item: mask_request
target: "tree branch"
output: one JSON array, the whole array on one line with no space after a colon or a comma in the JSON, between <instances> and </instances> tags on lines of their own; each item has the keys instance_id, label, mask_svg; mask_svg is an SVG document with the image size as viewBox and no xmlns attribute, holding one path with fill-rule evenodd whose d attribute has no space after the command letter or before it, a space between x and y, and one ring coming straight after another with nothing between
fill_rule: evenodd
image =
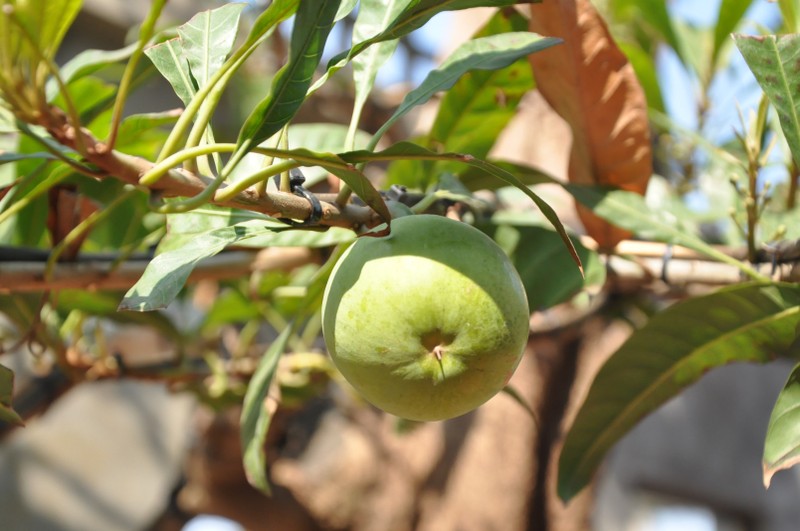
<instances>
[{"instance_id":1,"label":"tree branch","mask_svg":"<svg viewBox=\"0 0 800 531\"><path fill-rule=\"evenodd\" d=\"M75 130L70 124L62 110L56 107L50 107L50 112L41 116L40 123L58 143L78 151L86 161L99 169L98 174L91 175L96 178L110 177L138 187L140 177L155 166L153 162L110 149L87 129ZM309 201L292 193L277 192L261 195L254 189L246 189L228 200L222 201L211 199L210 203L220 206L237 208L260 212L271 216L301 220L307 219L312 211ZM337 226L354 228L358 226L373 227L383 221L371 208L359 205L336 205L335 198L320 196L322 207L322 216L319 223L328 226ZM165 197L193 197L203 192L212 182L211 178L175 168L171 170L148 189ZM217 193L225 190L224 184Z\"/></svg>"}]
</instances>

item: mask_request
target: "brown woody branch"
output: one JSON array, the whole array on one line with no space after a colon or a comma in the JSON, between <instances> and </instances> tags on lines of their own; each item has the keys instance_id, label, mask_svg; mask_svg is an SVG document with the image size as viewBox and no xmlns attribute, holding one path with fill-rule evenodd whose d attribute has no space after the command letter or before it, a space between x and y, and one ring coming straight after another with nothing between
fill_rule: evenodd
<instances>
[{"instance_id":1,"label":"brown woody branch","mask_svg":"<svg viewBox=\"0 0 800 531\"><path fill-rule=\"evenodd\" d=\"M681 291L697 285L704 288L734 284L746 280L735 266L713 261L689 249L678 246L672 247L657 242L623 241L617 247L618 254L605 257L609 275L609 290L616 292L631 292L644 288L658 290L669 289ZM150 259L129 260L112 269L110 260L79 259L74 262L56 264L51 278L45 279L45 260L32 260L3 262L0 258L0 294L68 289L127 290L140 278ZM290 267L318 259L313 250L296 248L277 249L258 251L227 251L200 262L188 279L189 283L205 280L236 278L260 270ZM778 260L775 264L768 262L754 266L759 272L781 281L800 281L800 267L797 260ZM743 250L730 250L733 255L739 254ZM275 252L267 257L264 252Z\"/></svg>"},{"instance_id":2,"label":"brown woody branch","mask_svg":"<svg viewBox=\"0 0 800 531\"><path fill-rule=\"evenodd\" d=\"M110 177L132 185L139 186L139 180L148 171L154 167L154 163L145 159L109 149L89 131L83 128L78 131L70 124L63 111L56 107L51 107L50 112L41 116L40 123L58 143L80 152L87 162L99 169L98 178ZM310 203L306 199L290 193L276 192L260 195L254 189L246 189L227 201L210 200L211 204L260 212L271 216L301 220L308 219L312 212ZM372 227L382 222L380 218L370 207L355 205L337 205L333 196L320 196L322 210L321 225L355 228L359 226ZM204 191L212 180L208 177L177 168L169 171L157 182L148 188L164 197L193 197ZM81 134L82 142L77 141L76 135ZM82 145L87 148L83 151L78 148ZM223 184L218 193L226 188Z\"/></svg>"}]
</instances>

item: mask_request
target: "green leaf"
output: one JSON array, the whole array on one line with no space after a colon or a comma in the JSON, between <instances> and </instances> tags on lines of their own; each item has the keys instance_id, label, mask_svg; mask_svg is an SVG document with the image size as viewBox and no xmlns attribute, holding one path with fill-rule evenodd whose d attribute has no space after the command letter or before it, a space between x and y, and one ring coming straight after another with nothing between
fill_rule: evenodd
<instances>
[{"instance_id":1,"label":"green leaf","mask_svg":"<svg viewBox=\"0 0 800 531\"><path fill-rule=\"evenodd\" d=\"M512 118L523 95L534 87L533 77L527 58L522 58L503 68L491 70L472 70L464 74L442 98L436 118L428 135L427 144L443 151L466 153L481 159L486 157L500 135ZM477 34L475 38L527 30L528 21L515 10L499 10ZM450 163L437 163L431 171L419 171L420 177L435 176L454 171L454 165ZM423 183L422 189L428 184Z\"/></svg>"},{"instance_id":2,"label":"green leaf","mask_svg":"<svg viewBox=\"0 0 800 531\"><path fill-rule=\"evenodd\" d=\"M554 210L540 197L536 194L513 174L495 165L468 155L453 153L437 153L412 143L400 142L380 152L356 151L339 155L342 159L352 162L388 161L406 159L441 161L458 161L472 166L479 170L521 190L534 202L545 217L555 228L573 259L583 274L583 268L579 257L563 225Z\"/></svg>"},{"instance_id":3,"label":"green leaf","mask_svg":"<svg viewBox=\"0 0 800 531\"><path fill-rule=\"evenodd\" d=\"M797 33L800 29L800 6L797 5L795 0L778 0L786 33Z\"/></svg>"},{"instance_id":4,"label":"green leaf","mask_svg":"<svg viewBox=\"0 0 800 531\"><path fill-rule=\"evenodd\" d=\"M237 32L241 12L246 4L240 3L230 3L216 9L203 11L197 14L186 23L177 29L184 56L188 62L190 70L199 87L203 85L222 67L225 59L232 49Z\"/></svg>"},{"instance_id":5,"label":"green leaf","mask_svg":"<svg viewBox=\"0 0 800 531\"><path fill-rule=\"evenodd\" d=\"M573 197L597 215L618 227L631 231L639 237L646 240L653 240L687 247L717 260L734 266L755 279L763 279L761 275L745 263L731 257L708 244L682 226L681 221L669 212L650 208L643 197L633 192L567 183L560 183Z\"/></svg>"},{"instance_id":6,"label":"green leaf","mask_svg":"<svg viewBox=\"0 0 800 531\"><path fill-rule=\"evenodd\" d=\"M249 483L263 492L270 493L270 489L266 473L267 464L264 446L272 415L266 402L269 389L277 369L279 360L286 348L289 338L293 331L293 326L287 326L273 342L262 357L248 385L244 399L240 421L240 434L245 472Z\"/></svg>"},{"instance_id":7,"label":"green leaf","mask_svg":"<svg viewBox=\"0 0 800 531\"><path fill-rule=\"evenodd\" d=\"M334 21L336 22L348 16L353 10L358 2L358 0L341 0L339 8L336 15L335 14Z\"/></svg>"},{"instance_id":8,"label":"green leaf","mask_svg":"<svg viewBox=\"0 0 800 531\"><path fill-rule=\"evenodd\" d=\"M353 149L361 149L366 147L370 141L371 135L361 130L356 130L351 141L352 145L348 145L348 127L343 125L331 123L309 123L305 124L291 124L288 129L288 137L291 146L301 146L312 151L321 152L337 153ZM303 169L306 180L305 186L308 188L324 180L329 173L323 167L308 167Z\"/></svg>"},{"instance_id":9,"label":"green leaf","mask_svg":"<svg viewBox=\"0 0 800 531\"><path fill-rule=\"evenodd\" d=\"M713 65L718 62L720 53L723 47L741 22L746 12L754 0L721 0L718 11L717 23L714 27L714 37L711 60Z\"/></svg>"},{"instance_id":10,"label":"green leaf","mask_svg":"<svg viewBox=\"0 0 800 531\"><path fill-rule=\"evenodd\" d=\"M796 365L793 370L777 399L776 403L771 414L767 431L763 456L763 479L765 487L769 487L773 475L780 470L791 468L800 462L800 365Z\"/></svg>"},{"instance_id":11,"label":"green leaf","mask_svg":"<svg viewBox=\"0 0 800 531\"><path fill-rule=\"evenodd\" d=\"M612 5L615 12L614 19L633 25L641 25L644 32L650 33L653 29L676 53L686 64L684 45L673 25L673 20L669 13L666 0L613 0Z\"/></svg>"},{"instance_id":12,"label":"green leaf","mask_svg":"<svg viewBox=\"0 0 800 531\"><path fill-rule=\"evenodd\" d=\"M47 58L54 58L63 38L81 7L82 2L78 0L33 0L21 1L17 0L12 3L16 17L25 28L39 51ZM29 47L23 46L22 51ZM0 18L7 18L5 14ZM29 57L34 58L35 54Z\"/></svg>"},{"instance_id":13,"label":"green leaf","mask_svg":"<svg viewBox=\"0 0 800 531\"><path fill-rule=\"evenodd\" d=\"M582 245L577 237L571 235L571 240L585 268L586 274L584 279L573 265L571 258L563 250L563 243L558 233L548 227L530 224L530 220L523 220L507 213L498 213L493 216L492 221L494 225L492 236L509 255L523 282L531 311L542 311L568 300L585 288L601 286L605 281L606 275L605 266L596 253Z\"/></svg>"},{"instance_id":14,"label":"green leaf","mask_svg":"<svg viewBox=\"0 0 800 531\"><path fill-rule=\"evenodd\" d=\"M234 244L246 245L249 240L257 241L259 247L299 246L322 247L352 239L352 232L344 229L327 234L293 229L285 224L275 221L250 220L233 225L214 229L183 240L184 245L159 254L148 265L142 276L128 292L118 308L122 310L149 311L166 307L179 293L194 268L200 260L216 255L229 245Z\"/></svg>"},{"instance_id":15,"label":"green leaf","mask_svg":"<svg viewBox=\"0 0 800 531\"><path fill-rule=\"evenodd\" d=\"M239 134L238 144L241 148L236 152L243 154L275 134L292 118L303 102L316 68L320 61L327 37L333 24L333 19L338 9L339 1L327 0L316 1L301 0L294 23L290 45L288 62L282 67L274 77L270 92L256 107L245 122Z\"/></svg>"},{"instance_id":16,"label":"green leaf","mask_svg":"<svg viewBox=\"0 0 800 531\"><path fill-rule=\"evenodd\" d=\"M800 315L800 286L785 284L744 284L678 303L656 315L642 328L634 332L599 371L565 441L559 463L558 494L564 500L568 500L586 486L608 450L640 420L696 381L710 369L735 362L768 362L781 355L798 355L796 341Z\"/></svg>"},{"instance_id":17,"label":"green leaf","mask_svg":"<svg viewBox=\"0 0 800 531\"><path fill-rule=\"evenodd\" d=\"M525 165L499 160L489 160L490 163L516 176L524 185L553 184L561 184L558 180L541 170ZM461 181L470 191L485 190L495 190L508 184L497 179L491 175L476 167L470 167L466 172L462 172L458 175Z\"/></svg>"},{"instance_id":18,"label":"green leaf","mask_svg":"<svg viewBox=\"0 0 800 531\"><path fill-rule=\"evenodd\" d=\"M185 105L192 100L197 88L192 79L188 61L183 55L180 38L177 37L147 48L143 51L162 75L169 82L176 94Z\"/></svg>"},{"instance_id":19,"label":"green leaf","mask_svg":"<svg viewBox=\"0 0 800 531\"><path fill-rule=\"evenodd\" d=\"M429 73L421 85L407 94L396 111L376 133L374 137L379 138L400 118L415 106L425 103L437 92L450 89L465 73L471 70L493 70L506 67L521 58L559 43L560 39L544 37L528 32L511 32L476 39L468 41L461 46L436 69Z\"/></svg>"},{"instance_id":20,"label":"green leaf","mask_svg":"<svg viewBox=\"0 0 800 531\"><path fill-rule=\"evenodd\" d=\"M115 64L129 59L136 49L139 43L135 42L125 47L115 50L100 50L92 49L83 51L71 59L60 68L60 75L65 84L69 84L71 82L92 74ZM54 79L48 81L47 88L48 100L50 100L58 94L58 86Z\"/></svg>"},{"instance_id":21,"label":"green leaf","mask_svg":"<svg viewBox=\"0 0 800 531\"><path fill-rule=\"evenodd\" d=\"M11 370L0 364L0 421L20 426L24 424L20 416L13 410L12 406L13 386L14 374Z\"/></svg>"},{"instance_id":22,"label":"green leaf","mask_svg":"<svg viewBox=\"0 0 800 531\"><path fill-rule=\"evenodd\" d=\"M360 120L362 110L373 87L378 70L394 52L398 43L398 39L392 39L377 44L369 48L367 52L356 57L352 62L354 86L354 107L350 129L354 132ZM402 11L409 4L409 0L361 0L358 16L354 25L352 38L354 42L362 41L381 33ZM354 149L354 145L348 145L346 149Z\"/></svg>"},{"instance_id":23,"label":"green leaf","mask_svg":"<svg viewBox=\"0 0 800 531\"><path fill-rule=\"evenodd\" d=\"M796 163L800 165L800 99L795 88L800 85L800 33L795 35L754 37L739 35L733 36L736 44L761 87L778 113L782 129Z\"/></svg>"},{"instance_id":24,"label":"green leaf","mask_svg":"<svg viewBox=\"0 0 800 531\"><path fill-rule=\"evenodd\" d=\"M516 0L412 0L398 16L380 33L366 40L354 44L352 48L334 57L329 61L326 73L322 81L343 67L351 60L372 45L385 41L397 39L404 36L421 27L437 14L442 12L460 10L476 7L502 7L517 4Z\"/></svg>"}]
</instances>

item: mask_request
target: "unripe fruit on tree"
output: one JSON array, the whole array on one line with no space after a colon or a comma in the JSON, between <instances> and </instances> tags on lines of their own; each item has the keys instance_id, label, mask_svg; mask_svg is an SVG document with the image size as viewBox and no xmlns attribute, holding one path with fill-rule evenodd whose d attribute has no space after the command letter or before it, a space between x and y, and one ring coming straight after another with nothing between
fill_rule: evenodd
<instances>
[{"instance_id":1,"label":"unripe fruit on tree","mask_svg":"<svg viewBox=\"0 0 800 531\"><path fill-rule=\"evenodd\" d=\"M503 388L518 364L527 341L529 329L529 310L523 285L511 262L493 240L472 226L440 216L412 215L393 220L391 235L380 238L362 237L349 248L336 264L326 287L323 302L323 333L328 350L336 366L345 378L367 401L392 414L412 420L439 420L462 415L481 405Z\"/></svg>"}]
</instances>

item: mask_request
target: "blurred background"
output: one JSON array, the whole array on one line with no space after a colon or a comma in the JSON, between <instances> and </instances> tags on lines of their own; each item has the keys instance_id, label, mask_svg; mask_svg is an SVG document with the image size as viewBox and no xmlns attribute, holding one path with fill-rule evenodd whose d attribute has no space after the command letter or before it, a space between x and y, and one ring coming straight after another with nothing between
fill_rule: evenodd
<instances>
[{"instance_id":1,"label":"blurred background","mask_svg":"<svg viewBox=\"0 0 800 531\"><path fill-rule=\"evenodd\" d=\"M599 366L625 339L646 309L675 297L668 285L642 291L613 293L611 310L594 314L575 304L551 309L533 317L533 333L524 359L511 383L539 415L537 422L505 393L469 415L446 422L413 425L366 407L324 369L312 370L322 352L316 342L306 358L288 359L280 371L283 397L300 397L277 412L267 443L273 496L265 497L248 486L241 464L237 411L226 394L197 393L180 382L126 378L86 383L68 390L23 348L0 355L0 361L17 373L15 406L31 415L24 430L2 425L0 444L0 529L11 531L100 530L202 531L351 529L356 530L409 530L794 531L800 521L800 471L778 473L768 491L762 486L761 457L769 412L792 366L784 361L765 366L732 366L716 370L643 421L612 452L593 485L565 506L555 495L555 468L561 439ZM605 0L595 3L628 56L637 58L640 76L649 72L657 84L646 86L649 105L658 119L653 131L657 171L647 195L655 209L665 197L676 197L700 217L729 203L731 192L720 189L718 161L696 145L697 134L722 147L733 143L741 117L757 107L761 92L734 46L727 46L714 66L704 65L700 46L693 58L648 34L636 2ZM381 74L363 120L363 130L374 131L423 76L490 16L491 10L471 10L438 16L404 42ZM493 149L493 157L535 165L562 179L567 173L570 130L535 92L531 92ZM131 30L146 14L147 3L118 0L87 0L60 53L60 63L87 48L116 49L131 41ZM119 359L160 363L175 355L175 345L151 327L100 322L108 350ZM226 111L216 125L222 138L235 138L236 128L268 82L269 68L287 45L279 42L259 56L224 102ZM668 1L669 13L687 42L704 43L729 1ZM208 320L210 302L227 293L217 280L196 283L190 296L171 305L164 315L186 329ZM327 84L314 103L301 109L297 122L347 122L353 104L347 82ZM129 100L128 113L160 111L182 105L167 84L155 75ZM777 31L783 26L776 4L763 0L750 1L737 32ZM243 327L233 319L223 319L203 332L233 351ZM435 100L390 133L397 139L412 137L431 123ZM204 6L215 7L220 2L175 0L168 3L166 20L181 24ZM574 231L582 230L571 200L551 189L542 192ZM703 227L710 239L725 244L736 240L734 223L718 220ZM786 182L787 168L775 163L761 175L777 187ZM349 46L344 35L331 35L329 56ZM212 374L203 386L221 385Z\"/></svg>"}]
</instances>

